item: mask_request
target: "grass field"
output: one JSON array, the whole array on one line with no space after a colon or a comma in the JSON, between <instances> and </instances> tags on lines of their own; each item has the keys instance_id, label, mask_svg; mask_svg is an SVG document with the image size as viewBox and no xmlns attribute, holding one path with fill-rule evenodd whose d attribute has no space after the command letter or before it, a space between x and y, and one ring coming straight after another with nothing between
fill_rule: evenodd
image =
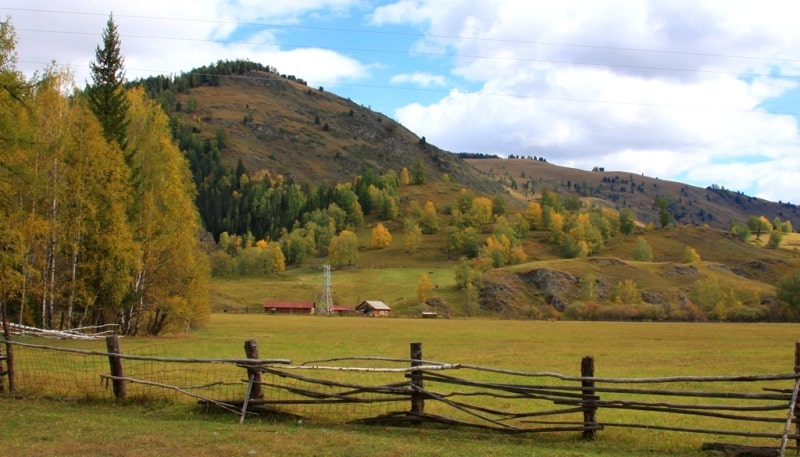
<instances>
[{"instance_id":1,"label":"grass field","mask_svg":"<svg viewBox=\"0 0 800 457\"><path fill-rule=\"evenodd\" d=\"M408 358L409 342L423 342L425 359L528 371L552 371L578 376L581 356L594 355L597 376L616 377L790 373L794 364L794 343L800 333L800 324L706 324L510 321L478 319L449 320L332 318L254 314L214 314L208 328L195 334L122 340L124 353L161 344L166 355L180 357L242 357L243 341L252 338L258 339L261 358L289 358L296 362L342 356L376 356ZM599 432L599 440L584 443L576 433L517 436L463 429L369 427L249 418L241 427L234 415L205 413L185 403L153 402L121 405L99 402L4 398L0 401L6 433L0 434L2 455L248 455L391 456L522 455L553 456L708 455L699 449L703 441L750 442L742 439L667 432L610 428ZM68 342L69 346L103 350L102 342Z\"/></svg>"}]
</instances>

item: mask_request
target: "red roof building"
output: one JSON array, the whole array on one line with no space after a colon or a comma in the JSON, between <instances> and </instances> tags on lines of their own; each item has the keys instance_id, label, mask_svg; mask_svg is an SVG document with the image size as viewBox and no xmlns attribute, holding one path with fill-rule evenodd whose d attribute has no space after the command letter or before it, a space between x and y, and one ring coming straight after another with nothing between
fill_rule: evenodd
<instances>
[{"instance_id":1,"label":"red roof building","mask_svg":"<svg viewBox=\"0 0 800 457\"><path fill-rule=\"evenodd\" d=\"M279 313L284 314L314 314L315 310L315 302L278 301L266 301L264 304L264 311L267 313L271 313L275 314Z\"/></svg>"}]
</instances>

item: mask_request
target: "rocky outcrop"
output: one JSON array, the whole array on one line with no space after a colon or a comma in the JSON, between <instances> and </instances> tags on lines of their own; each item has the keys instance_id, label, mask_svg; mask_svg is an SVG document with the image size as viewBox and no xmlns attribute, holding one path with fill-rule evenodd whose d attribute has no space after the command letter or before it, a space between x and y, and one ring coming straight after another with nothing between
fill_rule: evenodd
<instances>
[{"instance_id":1,"label":"rocky outcrop","mask_svg":"<svg viewBox=\"0 0 800 457\"><path fill-rule=\"evenodd\" d=\"M571 273L543 268L531 270L527 273L520 275L522 280L532 285L540 291L544 297L546 301L559 311L563 312L566 308L568 303L565 297L572 293L578 285L580 279Z\"/></svg>"}]
</instances>

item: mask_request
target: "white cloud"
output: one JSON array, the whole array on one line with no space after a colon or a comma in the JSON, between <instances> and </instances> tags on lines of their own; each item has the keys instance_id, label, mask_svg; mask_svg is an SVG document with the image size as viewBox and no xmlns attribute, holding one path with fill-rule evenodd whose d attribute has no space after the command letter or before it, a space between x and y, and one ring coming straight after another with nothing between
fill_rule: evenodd
<instances>
[{"instance_id":1,"label":"white cloud","mask_svg":"<svg viewBox=\"0 0 800 457\"><path fill-rule=\"evenodd\" d=\"M334 91L352 81L366 82L359 97L368 103L405 103L394 112L397 119L430 142L449 150L545 156L550 162L589 169L596 165L666 178L680 178L702 186L714 183L767 198L800 203L797 181L800 140L796 119L778 112L797 112L800 105L800 60L792 58L800 47L800 29L796 25L800 4L794 1L710 0L601 0L400 0L374 7L362 0L309 0L264 2L259 0L160 1L114 2L129 79L156 74L181 72L222 59L248 58ZM106 1L74 0L67 6L57 0L11 0L0 12L11 15L18 34L19 68L28 74L53 60L73 66L78 86L84 84L110 10ZM388 91L370 93L369 87L388 81L421 87L426 104ZM308 19L324 25L309 43L312 28L304 28ZM362 24L368 35L354 33Z\"/></svg>"},{"instance_id":2,"label":"white cloud","mask_svg":"<svg viewBox=\"0 0 800 457\"><path fill-rule=\"evenodd\" d=\"M797 86L797 79L757 76L766 73L797 75L797 62L780 59L794 55L800 41L800 32L785 15L800 8L791 2L756 4L749 2L650 2L604 1L538 2L532 1L460 2L458 8L444 2L417 0L391 4L374 17L387 22L425 24L426 37L420 40L425 46L440 45L456 56L480 56L484 58L457 58L452 75L480 84L481 89L468 93L454 91L431 105L410 104L395 111L398 120L433 143L450 150L545 156L550 162L588 169L597 165L668 178L682 176L701 186L717 183L732 189L752 189L759 196L798 202L797 157L800 139L795 118L756 111L768 100L782 97ZM754 165L748 162L754 155L766 159ZM483 14L468 14L472 5Z\"/></svg>"},{"instance_id":3,"label":"white cloud","mask_svg":"<svg viewBox=\"0 0 800 457\"><path fill-rule=\"evenodd\" d=\"M409 83L423 87L440 86L445 86L446 80L443 76L420 72L416 72L412 73L404 73L393 76L390 80L391 83Z\"/></svg>"},{"instance_id":4,"label":"white cloud","mask_svg":"<svg viewBox=\"0 0 800 457\"><path fill-rule=\"evenodd\" d=\"M120 33L127 78L132 79L158 74L179 73L220 60L244 58L276 67L283 73L293 73L304 79L317 79L332 84L361 77L369 73L368 67L341 53L313 47L290 50L282 49L273 32L262 25L298 22L304 15L325 13L334 16L345 15L348 9L361 4L359 0L309 0L290 2L268 2L245 0L215 0L198 2L186 0L163 1L142 0L134 2L120 2L113 5L114 19ZM89 64L94 58L94 50L101 42L101 36L110 12L109 6L90 0L70 2L68 8L58 1L12 1L8 12L17 31L20 69L28 74L43 67L55 58L58 64L72 66L77 84L82 87L89 79Z\"/></svg>"}]
</instances>

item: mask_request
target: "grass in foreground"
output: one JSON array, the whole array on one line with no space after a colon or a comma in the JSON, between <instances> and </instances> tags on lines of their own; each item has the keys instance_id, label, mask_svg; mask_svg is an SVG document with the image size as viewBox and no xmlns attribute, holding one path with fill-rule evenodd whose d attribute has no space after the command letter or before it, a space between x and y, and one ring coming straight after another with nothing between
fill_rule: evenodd
<instances>
[{"instance_id":1,"label":"grass in foreground","mask_svg":"<svg viewBox=\"0 0 800 457\"><path fill-rule=\"evenodd\" d=\"M407 357L409 342L423 342L425 359L530 371L550 371L578 375L581 356L594 355L597 376L618 377L786 373L792 370L794 342L800 332L797 324L711 324L552 322L518 321L327 318L307 316L237 315L215 314L208 329L196 334L158 338L123 339L122 350L130 353L160 344L168 357L241 357L244 339L257 338L262 358L285 357L297 362L343 356L366 356ZM609 428L600 432L595 442L583 442L577 433L513 436L470 429L391 428L258 419L249 419L241 427L235 415L202 412L194 405L165 402L124 404L72 402L40 399L0 399L6 433L0 436L0 447L5 455L260 455L381 456L532 455L549 456L706 455L699 446L708 441L754 444L748 440L681 433ZM70 346L102 350L103 343L68 342ZM600 422L618 412L600 410ZM686 419L662 416L665 422L680 423ZM635 417L622 417L624 422L635 422Z\"/></svg>"},{"instance_id":2,"label":"grass in foreground","mask_svg":"<svg viewBox=\"0 0 800 457\"><path fill-rule=\"evenodd\" d=\"M232 415L193 412L170 405L121 405L39 400L0 399L0 405L4 412L3 424L6 431L0 440L4 455L12 456L199 456L340 456L357 457L438 456L579 456L706 455L700 451L677 447L674 452L665 451L658 437L626 451L628 444L606 439L585 443L577 435L515 436L481 431L426 428L392 428L348 425L326 426L293 422L273 422L267 419L250 419L241 426Z\"/></svg>"}]
</instances>

